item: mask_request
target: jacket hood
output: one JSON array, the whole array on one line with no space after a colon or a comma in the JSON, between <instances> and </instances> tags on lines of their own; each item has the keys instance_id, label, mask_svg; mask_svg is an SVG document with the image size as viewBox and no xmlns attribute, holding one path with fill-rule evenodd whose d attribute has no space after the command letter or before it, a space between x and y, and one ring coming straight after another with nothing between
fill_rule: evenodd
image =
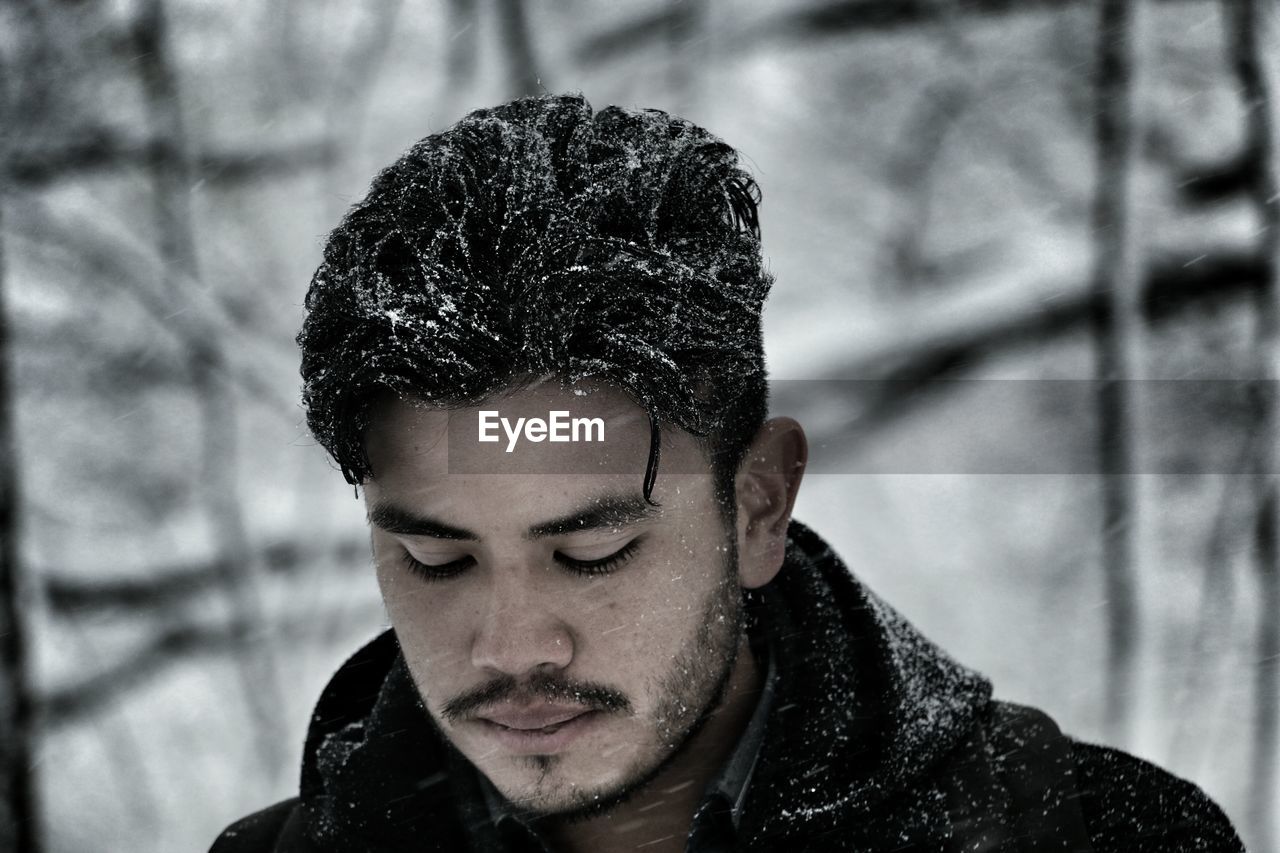
<instances>
[{"instance_id":1,"label":"jacket hood","mask_svg":"<svg viewBox=\"0 0 1280 853\"><path fill-rule=\"evenodd\" d=\"M758 768L743 813L755 819L754 834L773 837L820 833L859 813L871 814L889 798L907 791L925 791L927 786L916 785L968 736L990 704L991 685L984 677L958 664L855 578L822 537L793 520L783 569L767 589L765 623L781 660L775 712L770 716Z\"/></svg>"},{"instance_id":2,"label":"jacket hood","mask_svg":"<svg viewBox=\"0 0 1280 853\"><path fill-rule=\"evenodd\" d=\"M927 796L928 786L916 784L969 734L990 703L990 683L955 662L855 579L826 542L799 522L791 522L784 566L774 582L747 597L754 629L764 632L778 657L778 682L761 752L743 811L742 833L758 842L821 833L898 795ZM386 631L349 659L326 687L313 715L304 753L301 796L313 840L352 850L424 849L424 840L436 840L440 849L457 849L467 822L485 820L475 807L474 775L463 771L466 761L449 747L424 709L392 631Z\"/></svg>"}]
</instances>

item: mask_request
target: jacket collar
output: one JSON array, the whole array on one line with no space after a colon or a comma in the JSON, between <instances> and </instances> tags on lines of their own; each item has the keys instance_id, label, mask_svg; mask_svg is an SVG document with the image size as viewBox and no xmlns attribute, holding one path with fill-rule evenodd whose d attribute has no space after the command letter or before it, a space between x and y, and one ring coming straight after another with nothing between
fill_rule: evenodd
<instances>
[{"instance_id":1,"label":"jacket collar","mask_svg":"<svg viewBox=\"0 0 1280 853\"><path fill-rule=\"evenodd\" d=\"M853 816L868 813L892 794L914 787L968 735L990 701L990 683L954 661L857 580L825 541L799 522L792 522L783 570L771 585L780 604L768 608L781 661L778 705L770 723L746 814L756 818L749 833L776 838L824 831Z\"/></svg>"}]
</instances>

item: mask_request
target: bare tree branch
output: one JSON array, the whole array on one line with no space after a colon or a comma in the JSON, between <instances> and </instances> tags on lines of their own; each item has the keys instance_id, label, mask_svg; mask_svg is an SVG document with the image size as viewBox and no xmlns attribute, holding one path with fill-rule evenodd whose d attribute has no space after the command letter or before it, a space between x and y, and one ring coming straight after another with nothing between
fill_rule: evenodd
<instances>
[{"instance_id":1,"label":"bare tree branch","mask_svg":"<svg viewBox=\"0 0 1280 853\"><path fill-rule=\"evenodd\" d=\"M789 42L811 43L819 38L838 37L865 32L874 33L931 23L948 14L953 5L961 15L972 17L991 17L1065 9L1083 5L1077 0L968 0L962 3L938 2L934 0L838 0L789 8L746 24L726 37L733 51L749 49L768 43ZM640 54L650 50L664 38L673 18L680 11L667 6L656 11L643 13L586 38L575 51L576 61L589 66L616 60L630 54ZM1165 3L1185 3L1189 0L1160 0Z\"/></svg>"},{"instance_id":2,"label":"bare tree branch","mask_svg":"<svg viewBox=\"0 0 1280 853\"><path fill-rule=\"evenodd\" d=\"M152 138L167 140L167 146L153 146L150 162L155 235L166 283L165 294L177 294L180 284L174 277L200 281L190 189L192 177L178 77L172 57L165 0L144 0L133 29L138 55L135 66L141 82ZM265 624L258 574L244 519L238 479L238 422L235 401L219 377L226 369L221 340L200 318L194 318L187 331L194 395L200 407L202 450L201 481L215 538L225 550L225 559L219 562L225 591L233 603L237 617L254 633ZM258 723L254 733L263 767L270 774L279 768L279 683L273 651L269 647L243 662L241 672L245 699Z\"/></svg>"},{"instance_id":3,"label":"bare tree branch","mask_svg":"<svg viewBox=\"0 0 1280 853\"><path fill-rule=\"evenodd\" d=\"M1202 569L1199 608L1189 644L1185 677L1174 699L1173 730L1167 755L1183 755L1191 732L1192 704L1205 695L1213 695L1212 689L1207 687L1215 660L1219 658L1213 645L1214 638L1222 634L1222 626L1230 624L1234 606L1235 586L1232 573L1233 553L1232 543L1243 539L1236 519L1241 515L1240 508L1254 499L1249 493L1252 483L1241 480L1255 469L1259 437L1255 423L1223 483L1222 489L1206 543ZM1252 517L1252 526L1257 524L1257 512L1244 513Z\"/></svg>"},{"instance_id":4,"label":"bare tree branch","mask_svg":"<svg viewBox=\"0 0 1280 853\"><path fill-rule=\"evenodd\" d=\"M31 628L29 622L31 585L20 547L22 490L19 448L15 428L14 389L12 383L12 344L7 286L7 248L3 226L11 193L7 182L0 179L0 848L18 853L38 853L44 848L36 766L36 740L40 723L32 679ZM0 125L12 127L25 89L0 86ZM21 54L48 55L48 45L41 38L30 38L17 50ZM14 58L0 53L0 81L6 81L14 71ZM9 162L12 139L0 133L0 170Z\"/></svg>"},{"instance_id":5,"label":"bare tree branch","mask_svg":"<svg viewBox=\"0 0 1280 853\"><path fill-rule=\"evenodd\" d=\"M850 356L808 377L817 381L859 380L867 383L863 390L856 432L839 427L830 431L812 430L812 444L837 447L886 427L937 398L936 393L955 384L936 382L941 378L961 376L990 358L1022 346L1041 346L1053 339L1086 331L1103 298L1089 282L1076 282L1015 288L998 300L984 300L975 307L967 293L933 293L920 300L910 330L889 329L879 338L856 342ZM1169 257L1148 266L1140 306L1147 323L1160 323L1209 304L1251 296L1261 285L1261 262L1257 255L1227 248ZM801 389L790 383L777 386L771 393L776 412L803 413L809 402L797 396Z\"/></svg>"},{"instance_id":6,"label":"bare tree branch","mask_svg":"<svg viewBox=\"0 0 1280 853\"><path fill-rule=\"evenodd\" d=\"M654 43L668 38L672 27L676 25L681 11L668 4L655 10L643 13L620 24L588 37L577 49L575 57L578 62L589 65L602 63L632 52L645 50Z\"/></svg>"},{"instance_id":7,"label":"bare tree branch","mask_svg":"<svg viewBox=\"0 0 1280 853\"><path fill-rule=\"evenodd\" d=\"M381 73L403 4L403 0L367 3L365 11L369 16L348 43L326 96L324 123L326 135L333 140L337 155L326 173L317 176L320 183L320 197L327 200L330 208L325 217L329 222L341 218L343 204L333 196L331 187L347 183L342 171L363 132L374 87Z\"/></svg>"},{"instance_id":8,"label":"bare tree branch","mask_svg":"<svg viewBox=\"0 0 1280 853\"><path fill-rule=\"evenodd\" d=\"M932 22L953 12L953 8L971 17L985 16L992 17L1012 14L1064 8L1071 5L1070 0L981 0L961 4L928 0L844 0L844 2L831 2L780 12L743 31L738 41L783 40L810 41L816 38L844 35L851 32L876 32L916 26Z\"/></svg>"},{"instance_id":9,"label":"bare tree branch","mask_svg":"<svg viewBox=\"0 0 1280 853\"><path fill-rule=\"evenodd\" d=\"M42 569L35 574L42 578L46 597L54 612L66 615L86 609L162 610L181 606L209 590L216 589L225 577L225 568L218 559L207 563L162 567L149 571L146 577L131 577L119 570L98 572L94 579L72 576L53 569ZM259 549L256 556L269 574L287 576L305 571L312 572L319 561L331 561L339 565L355 563L368 553L368 543L359 539L322 545L309 542L275 542Z\"/></svg>"},{"instance_id":10,"label":"bare tree branch","mask_svg":"<svg viewBox=\"0 0 1280 853\"><path fill-rule=\"evenodd\" d=\"M703 66L714 62L712 37L708 21L710 0L667 0L669 14L667 18L667 88L670 93L672 110L683 115L696 109L699 99Z\"/></svg>"},{"instance_id":11,"label":"bare tree branch","mask_svg":"<svg viewBox=\"0 0 1280 853\"><path fill-rule=\"evenodd\" d=\"M269 635L293 640L315 642L315 624L325 623L332 632L342 632L381 622L385 613L380 602L375 598L366 603L345 603L332 612L318 613L311 611L293 614L267 627L254 626L242 620L220 625L178 625L163 630L141 650L128 659L75 685L50 692L40 700L42 716L49 728L59 728L86 722L128 694L177 665L188 664L194 655L256 654Z\"/></svg>"},{"instance_id":12,"label":"bare tree branch","mask_svg":"<svg viewBox=\"0 0 1280 853\"><path fill-rule=\"evenodd\" d=\"M42 849L35 768L36 709L31 687L29 637L25 614L30 612L28 605L28 584L20 559L18 542L20 505L18 458L11 411L13 396L10 386L9 339L3 296L4 259L3 244L0 240L0 848L21 853L37 853Z\"/></svg>"},{"instance_id":13,"label":"bare tree branch","mask_svg":"<svg viewBox=\"0 0 1280 853\"><path fill-rule=\"evenodd\" d=\"M899 201L892 233L886 241L888 260L885 278L896 286L908 288L922 284L932 278L932 271L926 262L924 244L928 235L935 174L941 161L940 155L948 132L966 108L971 97L971 83L961 74L930 88L922 94L899 136L899 141L886 171Z\"/></svg>"},{"instance_id":14,"label":"bare tree branch","mask_svg":"<svg viewBox=\"0 0 1280 853\"><path fill-rule=\"evenodd\" d=\"M17 207L22 216L10 217L9 235L74 253L52 259L62 264L73 258L94 274L94 280L130 300L182 349L181 365L185 368L205 354L205 342L211 334L222 342L223 362L218 370L225 381L285 417L296 409L296 401L281 394L263 371L263 362L270 360L291 364L295 355L265 336L248 334L243 326L229 317L227 310L212 293L178 270L164 268L163 261L137 243L134 234L109 227L109 220L99 217L79 216L71 223L54 216L43 203L24 196ZM170 287L181 287L181 295L161 293L148 284L150 279L165 278Z\"/></svg>"},{"instance_id":15,"label":"bare tree branch","mask_svg":"<svg viewBox=\"0 0 1280 853\"><path fill-rule=\"evenodd\" d=\"M381 72L391 42L396 32L396 25L404 0L388 0L367 4L369 19L352 40L345 54L328 103L328 113L325 124L330 137L337 142L344 154L358 139L364 124L365 115L371 92Z\"/></svg>"},{"instance_id":16,"label":"bare tree branch","mask_svg":"<svg viewBox=\"0 0 1280 853\"><path fill-rule=\"evenodd\" d=\"M505 56L508 66L508 90L511 97L538 94L542 87L538 70L538 66L526 16L524 0L497 0L497 10L502 52Z\"/></svg>"},{"instance_id":17,"label":"bare tree branch","mask_svg":"<svg viewBox=\"0 0 1280 853\"><path fill-rule=\"evenodd\" d=\"M462 88L468 86L474 80L476 71L476 55L478 47L478 19L476 0L448 0L446 8L447 20L446 74L450 88Z\"/></svg>"},{"instance_id":18,"label":"bare tree branch","mask_svg":"<svg viewBox=\"0 0 1280 853\"><path fill-rule=\"evenodd\" d=\"M1021 287L998 300L985 300L973 307L967 293L944 296L933 294L919 300L920 309L909 333L895 331L856 347L851 357L824 372L824 376L877 379L935 378L943 374L934 366L940 363L975 364L981 359L1015 347L1081 331L1099 309L1100 296L1088 282L1078 281ZM1146 322L1159 322L1205 305L1250 295L1261 286L1261 260L1256 254L1235 248L1206 246L1151 261L1146 271L1139 304Z\"/></svg>"},{"instance_id":19,"label":"bare tree branch","mask_svg":"<svg viewBox=\"0 0 1280 853\"><path fill-rule=\"evenodd\" d=\"M1098 243L1094 275L1096 298L1093 315L1099 423L1098 450L1102 468L1102 540L1108 628L1106 727L1112 743L1127 743L1130 732L1140 619L1136 590L1140 551L1139 542L1138 446L1140 435L1138 391L1141 366L1141 251L1135 185L1141 135L1136 120L1141 0L1102 0L1096 78L1098 113L1096 121L1097 189L1093 220Z\"/></svg>"},{"instance_id":20,"label":"bare tree branch","mask_svg":"<svg viewBox=\"0 0 1280 853\"><path fill-rule=\"evenodd\" d=\"M1240 0L1226 4L1235 70L1246 109L1246 159L1254 164L1251 198L1262 227L1260 235L1261 286L1256 292L1257 329L1255 347L1258 376L1266 381L1268 393L1259 396L1256 417L1259 436L1256 503L1258 520L1255 544L1260 597L1256 639L1255 702L1250 788L1250 819L1254 843L1261 849L1275 849L1278 831L1275 804L1280 797L1280 479L1276 466L1280 449L1280 397L1275 390L1280 379L1280 116L1275 105L1280 95L1280 11L1273 0Z\"/></svg>"},{"instance_id":21,"label":"bare tree branch","mask_svg":"<svg viewBox=\"0 0 1280 853\"><path fill-rule=\"evenodd\" d=\"M308 4L299 0L281 0L266 7L273 13L274 25L263 29L273 40L265 48L266 52L277 60L281 75L284 79L282 86L266 86L268 93L277 100L287 99L296 102L306 102L314 98L320 89L318 69L304 60L313 60L308 39L299 34L299 27L308 19L304 13ZM276 92L276 88L283 88L287 91L283 95Z\"/></svg>"},{"instance_id":22,"label":"bare tree branch","mask_svg":"<svg viewBox=\"0 0 1280 853\"><path fill-rule=\"evenodd\" d=\"M1236 197L1249 195L1259 177L1257 159L1253 152L1245 150L1237 153L1226 160L1220 162L1181 167L1178 187L1182 202L1193 207L1204 207L1218 204Z\"/></svg>"},{"instance_id":23,"label":"bare tree branch","mask_svg":"<svg viewBox=\"0 0 1280 853\"><path fill-rule=\"evenodd\" d=\"M75 141L14 152L8 162L8 176L15 184L30 188L42 188L65 180L80 179L87 175L147 165L157 159L170 159L177 156L163 139L154 141L127 139L109 131L97 130ZM275 178L289 177L297 173L330 165L334 157L333 147L326 140L283 146L256 148L242 151L204 152L194 158L193 170L199 178L218 185L236 185Z\"/></svg>"}]
</instances>

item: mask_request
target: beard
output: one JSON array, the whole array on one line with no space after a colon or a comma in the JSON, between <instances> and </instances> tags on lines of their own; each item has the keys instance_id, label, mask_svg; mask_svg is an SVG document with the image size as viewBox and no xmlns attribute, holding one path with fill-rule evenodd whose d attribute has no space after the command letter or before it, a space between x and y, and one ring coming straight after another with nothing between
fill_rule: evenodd
<instances>
[{"instance_id":1,"label":"beard","mask_svg":"<svg viewBox=\"0 0 1280 853\"><path fill-rule=\"evenodd\" d=\"M622 805L654 781L687 751L724 699L744 634L744 607L742 593L737 581L736 537L727 534L725 554L718 581L704 599L696 628L674 657L670 666L651 681L651 693L656 697L652 719L652 731L655 743L644 751L613 784L591 788L570 785L569 792L552 782L552 775L561 761L560 755L527 756L524 760L541 776L528 794L513 799L498 791L512 813L527 821L571 823L599 816ZM528 684L530 693L550 699L568 695L597 698L599 710L629 712L632 703L623 695L600 685L557 683L553 677ZM443 716L448 719L516 692L514 681L503 681L447 703Z\"/></svg>"},{"instance_id":2,"label":"beard","mask_svg":"<svg viewBox=\"0 0 1280 853\"><path fill-rule=\"evenodd\" d=\"M534 806L530 803L511 802L514 809L527 819L574 823L602 815L620 806L647 787L685 753L722 703L737 660L743 632L743 600L737 581L736 543L731 536L721 579L709 593L704 603L697 630L672 661L672 665L658 677L653 727L659 743L655 753L637 759L617 783L594 790L577 790L569 801L552 808Z\"/></svg>"}]
</instances>

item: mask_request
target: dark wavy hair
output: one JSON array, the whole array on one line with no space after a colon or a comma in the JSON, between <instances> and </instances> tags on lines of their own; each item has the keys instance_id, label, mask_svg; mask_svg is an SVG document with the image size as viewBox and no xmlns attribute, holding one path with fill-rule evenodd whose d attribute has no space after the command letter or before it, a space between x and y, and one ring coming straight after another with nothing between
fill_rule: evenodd
<instances>
[{"instance_id":1,"label":"dark wavy hair","mask_svg":"<svg viewBox=\"0 0 1280 853\"><path fill-rule=\"evenodd\" d=\"M657 110L593 109L582 96L531 97L471 113L448 130L424 138L374 179L368 193L330 234L306 299L306 318L298 338L308 426L353 485L374 476L362 441L375 397L388 391L450 409L478 404L527 376L555 376L569 382L589 377L613 382L649 413L652 443L643 494L649 500L657 468L661 423L670 423L702 439L716 472L720 498L731 496L733 475L768 412L760 314L773 279L763 267L757 213L759 188L739 164L735 150L698 126Z\"/></svg>"}]
</instances>

